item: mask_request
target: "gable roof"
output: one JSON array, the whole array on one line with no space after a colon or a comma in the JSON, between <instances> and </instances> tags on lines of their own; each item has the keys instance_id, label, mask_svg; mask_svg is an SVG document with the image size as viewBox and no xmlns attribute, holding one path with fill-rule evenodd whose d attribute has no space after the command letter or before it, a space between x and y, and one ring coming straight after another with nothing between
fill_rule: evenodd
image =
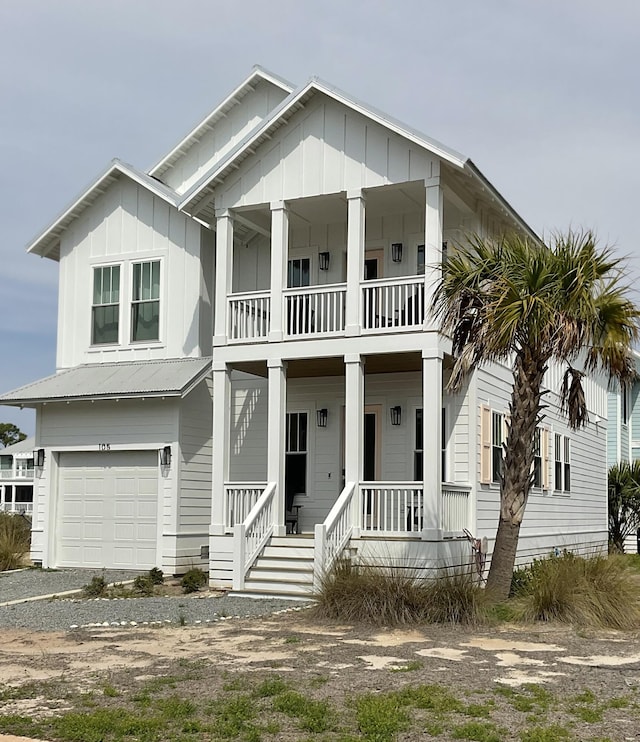
<instances>
[{"instance_id":1,"label":"gable roof","mask_svg":"<svg viewBox=\"0 0 640 742\"><path fill-rule=\"evenodd\" d=\"M58 261L60 256L59 249L60 237L72 222L78 217L106 191L110 185L123 175L129 178L175 207L177 207L179 197L173 190L157 179L115 158L104 172L94 181L37 237L27 247L26 251Z\"/></svg>"},{"instance_id":2,"label":"gable roof","mask_svg":"<svg viewBox=\"0 0 640 742\"><path fill-rule=\"evenodd\" d=\"M1 395L0 404L11 405L32 405L38 403L65 401L98 400L150 397L185 397L211 370L211 358L188 358L152 361L103 363L87 364L65 370Z\"/></svg>"},{"instance_id":3,"label":"gable roof","mask_svg":"<svg viewBox=\"0 0 640 742\"><path fill-rule=\"evenodd\" d=\"M226 156L187 191L182 198L179 208L193 215L200 213L198 207L207 197L210 191L232 171L237 169L240 163L254 152L257 147L272 137L274 132L289 121L295 113L305 107L306 103L317 93L323 94L387 128L459 168L463 168L466 160L464 156L452 149L385 114L356 100L337 88L314 77L305 85L293 92L277 107ZM213 217L212 204L205 218Z\"/></svg>"},{"instance_id":4,"label":"gable roof","mask_svg":"<svg viewBox=\"0 0 640 742\"><path fill-rule=\"evenodd\" d=\"M221 103L198 124L165 156L149 171L150 176L160 177L209 130L234 107L262 80L267 81L289 94L293 91L293 86L282 78L256 65L249 76L228 95Z\"/></svg>"},{"instance_id":5,"label":"gable roof","mask_svg":"<svg viewBox=\"0 0 640 742\"><path fill-rule=\"evenodd\" d=\"M35 444L35 437L32 436L4 448L0 448L0 456L22 454L32 454Z\"/></svg>"}]
</instances>

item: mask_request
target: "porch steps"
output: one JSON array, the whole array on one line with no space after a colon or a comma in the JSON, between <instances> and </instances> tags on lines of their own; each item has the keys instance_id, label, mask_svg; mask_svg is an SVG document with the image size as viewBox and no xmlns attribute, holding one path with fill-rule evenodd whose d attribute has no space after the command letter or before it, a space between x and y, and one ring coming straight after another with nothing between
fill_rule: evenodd
<instances>
[{"instance_id":1,"label":"porch steps","mask_svg":"<svg viewBox=\"0 0 640 742\"><path fill-rule=\"evenodd\" d=\"M252 594L299 598L311 598L313 591L313 576L314 542L313 536L288 535L281 537L273 537L249 572L246 579L243 594Z\"/></svg>"}]
</instances>

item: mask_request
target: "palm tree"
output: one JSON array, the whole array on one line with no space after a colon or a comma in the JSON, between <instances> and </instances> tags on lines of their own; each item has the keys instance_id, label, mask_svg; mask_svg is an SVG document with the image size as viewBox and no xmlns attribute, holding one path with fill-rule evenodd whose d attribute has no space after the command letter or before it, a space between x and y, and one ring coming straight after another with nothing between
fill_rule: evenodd
<instances>
[{"instance_id":1,"label":"palm tree","mask_svg":"<svg viewBox=\"0 0 640 742\"><path fill-rule=\"evenodd\" d=\"M626 538L635 533L640 524L640 459L632 463L622 462L611 467L608 473L608 503L609 535L610 549L624 554L624 545Z\"/></svg>"},{"instance_id":2,"label":"palm tree","mask_svg":"<svg viewBox=\"0 0 640 742\"><path fill-rule=\"evenodd\" d=\"M550 363L561 363L565 369L561 404L573 429L586 425L588 418L582 383L583 374L601 370L626 385L636 375L631 351L633 342L638 338L640 312L632 301L624 281L621 260L608 248L599 248L592 232L571 232L554 236L551 246L513 233L493 240L473 235L447 259L434 297L432 309L441 322L441 330L451 338L455 361L449 388L456 389L476 366L498 361L512 366L514 379L510 403L510 415L500 487L500 515L487 586L499 600L508 597L521 525L532 480L535 429L543 418L543 378Z\"/></svg>"}]
</instances>

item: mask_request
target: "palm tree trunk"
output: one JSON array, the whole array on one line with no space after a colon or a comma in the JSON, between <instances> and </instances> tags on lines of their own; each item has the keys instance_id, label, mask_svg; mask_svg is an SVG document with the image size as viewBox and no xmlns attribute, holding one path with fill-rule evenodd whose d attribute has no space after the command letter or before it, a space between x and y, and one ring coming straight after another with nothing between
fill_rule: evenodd
<instances>
[{"instance_id":1,"label":"palm tree trunk","mask_svg":"<svg viewBox=\"0 0 640 742\"><path fill-rule=\"evenodd\" d=\"M510 406L510 417L500 490L500 514L494 549L486 586L497 600L508 598L517 550L520 527L523 518L531 483L531 476L534 454L534 437L539 418L542 382L546 368L546 358L535 358L528 348L524 348L517 354L514 372L514 382Z\"/></svg>"}]
</instances>

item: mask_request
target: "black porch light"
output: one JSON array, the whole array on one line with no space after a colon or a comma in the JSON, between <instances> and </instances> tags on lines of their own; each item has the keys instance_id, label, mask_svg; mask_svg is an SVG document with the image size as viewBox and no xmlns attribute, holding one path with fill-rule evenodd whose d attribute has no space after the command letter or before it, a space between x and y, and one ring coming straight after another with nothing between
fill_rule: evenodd
<instances>
[{"instance_id":1,"label":"black porch light","mask_svg":"<svg viewBox=\"0 0 640 742\"><path fill-rule=\"evenodd\" d=\"M45 448L33 449L33 457L34 467L42 468L44 466L45 456Z\"/></svg>"},{"instance_id":2,"label":"black porch light","mask_svg":"<svg viewBox=\"0 0 640 742\"><path fill-rule=\"evenodd\" d=\"M317 427L323 428L327 427L328 416L328 412L327 408L316 409L316 415Z\"/></svg>"},{"instance_id":3,"label":"black porch light","mask_svg":"<svg viewBox=\"0 0 640 742\"><path fill-rule=\"evenodd\" d=\"M394 426L399 426L401 423L401 406L397 405L398 406L391 407L390 410L391 424Z\"/></svg>"},{"instance_id":4,"label":"black porch light","mask_svg":"<svg viewBox=\"0 0 640 742\"><path fill-rule=\"evenodd\" d=\"M326 271L329 269L330 259L330 251L323 251L318 254L319 264L319 269L322 271Z\"/></svg>"},{"instance_id":5,"label":"black porch light","mask_svg":"<svg viewBox=\"0 0 640 742\"><path fill-rule=\"evenodd\" d=\"M403 243L400 242L396 243L391 243L391 253L392 261L396 263L402 262L403 252Z\"/></svg>"},{"instance_id":6,"label":"black porch light","mask_svg":"<svg viewBox=\"0 0 640 742\"><path fill-rule=\"evenodd\" d=\"M160 451L160 462L161 466L165 467L169 467L171 463L171 447L172 446L168 445L163 447Z\"/></svg>"}]
</instances>

